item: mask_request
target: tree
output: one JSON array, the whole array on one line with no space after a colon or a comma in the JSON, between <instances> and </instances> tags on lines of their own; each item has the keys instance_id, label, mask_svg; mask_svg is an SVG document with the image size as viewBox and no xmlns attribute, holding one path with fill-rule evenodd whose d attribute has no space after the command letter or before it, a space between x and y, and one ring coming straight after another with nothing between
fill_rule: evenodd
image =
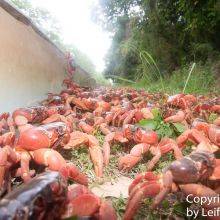
<instances>
[{"instance_id":1,"label":"tree","mask_svg":"<svg viewBox=\"0 0 220 220\"><path fill-rule=\"evenodd\" d=\"M192 61L200 61L204 62L209 59L213 59L220 53L220 3L216 0L199 1L191 0L99 0L98 15L104 14L104 17L99 17L99 22L104 23L104 27L113 32L113 41L107 57L107 67L106 72L111 75L114 74L122 75L133 79L148 71L145 75L150 75L153 68L149 68L148 59L143 58L143 54L150 54L158 66L162 74L166 74ZM126 18L126 24L122 25L122 21Z\"/></svg>"}]
</instances>

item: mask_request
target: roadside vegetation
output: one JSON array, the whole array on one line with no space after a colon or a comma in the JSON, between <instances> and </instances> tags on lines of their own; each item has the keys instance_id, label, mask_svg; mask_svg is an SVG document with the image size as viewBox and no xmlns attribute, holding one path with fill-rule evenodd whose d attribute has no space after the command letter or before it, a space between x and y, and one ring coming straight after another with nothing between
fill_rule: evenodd
<instances>
[{"instance_id":1,"label":"roadside vegetation","mask_svg":"<svg viewBox=\"0 0 220 220\"><path fill-rule=\"evenodd\" d=\"M94 8L95 20L112 33L113 37L112 45L106 57L106 63L105 76L114 79L114 83L133 86L136 88L143 88L150 91L165 91L169 93L185 92L188 93L202 93L219 92L220 74L220 42L219 38L220 18L220 5L219 1L213 0L203 1L173 0L169 1L155 0L140 0L136 1L108 0L110 1L99 0L99 4ZM190 76L189 73L194 63L195 64ZM186 88L184 89L186 83Z\"/></svg>"},{"instance_id":2,"label":"roadside vegetation","mask_svg":"<svg viewBox=\"0 0 220 220\"><path fill-rule=\"evenodd\" d=\"M181 68L175 71L171 74L167 76L162 78L162 82L159 80L155 80L147 77L132 81L130 79L129 83L128 80L122 77L118 78L119 77L113 77L118 81L114 84L118 86L124 85L122 86L130 86L136 89L144 89L150 92L164 92L170 94L175 94L183 92L187 93L196 94L210 94L208 95L220 94L220 89L219 84L220 82L213 73L213 69L210 64L205 65L199 64L201 63L196 64L192 63ZM191 68L192 71L190 75ZM194 68L192 69L193 64Z\"/></svg>"},{"instance_id":3,"label":"roadside vegetation","mask_svg":"<svg viewBox=\"0 0 220 220\"><path fill-rule=\"evenodd\" d=\"M131 1L111 0L107 1L99 0L99 4L94 6L93 19L113 34L113 38L112 45L106 57L106 68L103 73L97 73L94 65L88 56L82 52L74 45L65 45L62 38L58 21L45 9L33 6L30 0L8 0L34 21L33 22L48 36L48 38L64 51L69 51L74 54L75 62L85 70L90 73L99 85L112 86L112 81L117 86L129 86L139 89L144 89L150 92L160 91L172 94L180 92L203 94L212 93L220 93L219 82L220 84L220 44L217 32L220 25L220 6L218 2L213 0L203 2L198 2L182 0L176 1L173 0L168 3L161 1L143 0L139 1ZM205 13L199 13L202 9ZM193 67L190 76L189 74L192 67Z\"/></svg>"}]
</instances>

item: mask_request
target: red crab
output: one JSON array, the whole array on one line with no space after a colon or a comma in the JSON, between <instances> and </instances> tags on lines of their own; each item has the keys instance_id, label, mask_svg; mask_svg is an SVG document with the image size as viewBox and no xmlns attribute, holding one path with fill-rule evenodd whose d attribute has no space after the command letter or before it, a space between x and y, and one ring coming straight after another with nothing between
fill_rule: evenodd
<instances>
[{"instance_id":1,"label":"red crab","mask_svg":"<svg viewBox=\"0 0 220 220\"><path fill-rule=\"evenodd\" d=\"M145 197L149 197L154 198L152 208L156 208L160 204L167 194L171 192L175 192L179 190L187 195L191 194L194 196L206 196L210 195L217 196L216 192L210 188L204 185L198 184L204 182L209 179L220 179L220 166L216 166L216 160L213 154L208 151L201 151L201 150L192 153L188 156L176 161L172 162L168 167L165 172L161 175L156 175L151 172L148 172L138 175L130 186L129 189L129 199L126 207L126 211L123 219L128 220L133 219L139 207L141 202ZM206 206L204 207L210 209L215 207L219 207L220 204L212 202L208 207Z\"/></svg>"}]
</instances>

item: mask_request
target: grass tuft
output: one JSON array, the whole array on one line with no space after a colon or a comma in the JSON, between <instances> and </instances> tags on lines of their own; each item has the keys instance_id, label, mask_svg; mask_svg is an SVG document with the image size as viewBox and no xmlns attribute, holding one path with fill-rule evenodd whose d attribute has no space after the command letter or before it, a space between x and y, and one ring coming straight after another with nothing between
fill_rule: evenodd
<instances>
[{"instance_id":1,"label":"grass tuft","mask_svg":"<svg viewBox=\"0 0 220 220\"><path fill-rule=\"evenodd\" d=\"M209 64L205 65L198 63L195 65L191 66L187 65L175 71L171 74L157 80L150 77L145 77L139 78L136 83L126 83L126 81L123 81L123 86L128 86L132 87L136 89L143 89L149 92L164 92L170 94L170 95L184 92L194 94L210 94L208 95L220 94L220 88L217 82L216 77L213 72L211 67ZM164 86L164 88L162 87L161 80Z\"/></svg>"}]
</instances>

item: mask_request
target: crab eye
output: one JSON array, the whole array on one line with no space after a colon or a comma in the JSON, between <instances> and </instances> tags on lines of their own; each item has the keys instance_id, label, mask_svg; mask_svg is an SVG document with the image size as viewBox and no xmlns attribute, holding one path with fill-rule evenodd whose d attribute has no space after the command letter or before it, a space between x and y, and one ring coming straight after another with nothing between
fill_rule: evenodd
<instances>
[{"instance_id":1,"label":"crab eye","mask_svg":"<svg viewBox=\"0 0 220 220\"><path fill-rule=\"evenodd\" d=\"M208 161L206 160L204 160L203 163L204 165L208 165Z\"/></svg>"}]
</instances>

